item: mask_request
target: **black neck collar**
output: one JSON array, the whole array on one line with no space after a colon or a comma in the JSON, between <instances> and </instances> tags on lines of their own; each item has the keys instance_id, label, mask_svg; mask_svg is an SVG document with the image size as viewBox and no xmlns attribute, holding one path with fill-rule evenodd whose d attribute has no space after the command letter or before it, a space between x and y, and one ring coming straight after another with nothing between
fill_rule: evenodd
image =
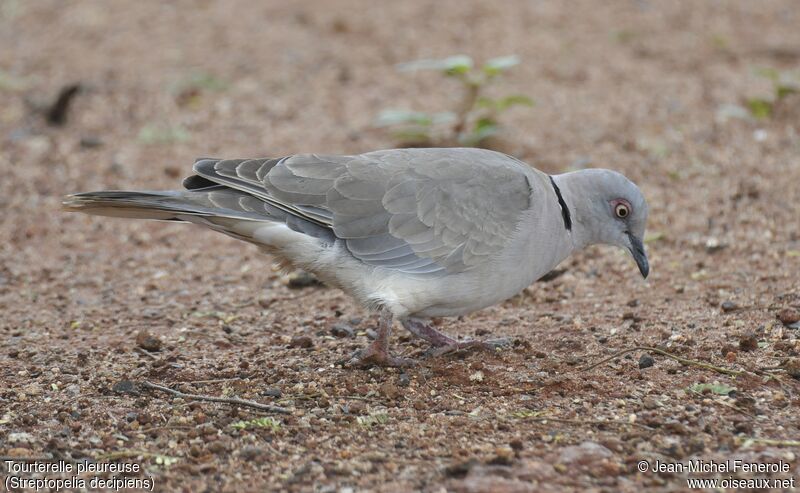
<instances>
[{"instance_id":1,"label":"black neck collar","mask_svg":"<svg viewBox=\"0 0 800 493\"><path fill-rule=\"evenodd\" d=\"M549 175L550 181L557 196L558 202L561 209L562 216L564 224L566 230L571 231L572 223L570 211L562 196L561 192L559 188L556 184L552 176Z\"/></svg>"}]
</instances>

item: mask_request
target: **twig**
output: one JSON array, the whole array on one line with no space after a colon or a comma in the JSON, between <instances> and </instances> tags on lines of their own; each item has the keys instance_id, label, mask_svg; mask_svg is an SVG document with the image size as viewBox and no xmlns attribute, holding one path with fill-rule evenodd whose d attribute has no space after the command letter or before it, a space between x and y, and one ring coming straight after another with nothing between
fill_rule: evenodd
<instances>
[{"instance_id":1,"label":"twig","mask_svg":"<svg viewBox=\"0 0 800 493\"><path fill-rule=\"evenodd\" d=\"M605 425L628 426L632 426L642 428L648 430L653 430L654 428L638 423L634 423L622 421L585 420L581 419L553 418L555 417L524 417L519 419L528 421L545 422L549 421L568 424L575 424L580 425L584 424L589 425Z\"/></svg>"},{"instance_id":2,"label":"twig","mask_svg":"<svg viewBox=\"0 0 800 493\"><path fill-rule=\"evenodd\" d=\"M605 363L615 359L625 354L637 351L646 351L655 353L667 357L687 366L693 366L703 368L727 375L736 376L748 373L744 370L735 370L717 366L695 360L686 359L656 348L643 346L638 346L620 351L606 358L583 369L581 371L589 371Z\"/></svg>"},{"instance_id":3,"label":"twig","mask_svg":"<svg viewBox=\"0 0 800 493\"><path fill-rule=\"evenodd\" d=\"M170 388L145 381L141 383L143 387L168 393L183 398L204 401L225 403L244 406L275 413L288 414L292 413L289 409L277 406L263 404L253 401L236 398L228 398L184 393Z\"/></svg>"},{"instance_id":4,"label":"twig","mask_svg":"<svg viewBox=\"0 0 800 493\"><path fill-rule=\"evenodd\" d=\"M158 359L158 356L157 356L146 350L140 347L136 347L135 350L141 354L142 354L152 359Z\"/></svg>"},{"instance_id":5,"label":"twig","mask_svg":"<svg viewBox=\"0 0 800 493\"><path fill-rule=\"evenodd\" d=\"M782 440L778 439L756 438L747 438L743 441L758 443L768 445L779 446L796 447L800 447L800 440Z\"/></svg>"}]
</instances>

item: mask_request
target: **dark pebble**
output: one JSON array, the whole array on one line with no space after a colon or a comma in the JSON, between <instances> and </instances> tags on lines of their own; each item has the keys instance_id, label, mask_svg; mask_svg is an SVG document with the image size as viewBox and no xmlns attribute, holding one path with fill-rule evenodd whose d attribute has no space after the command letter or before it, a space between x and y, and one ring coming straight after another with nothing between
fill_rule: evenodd
<instances>
[{"instance_id":1,"label":"dark pebble","mask_svg":"<svg viewBox=\"0 0 800 493\"><path fill-rule=\"evenodd\" d=\"M132 393L136 391L135 384L131 381L127 380L123 380L115 384L112 388L113 391L119 393Z\"/></svg>"},{"instance_id":2,"label":"dark pebble","mask_svg":"<svg viewBox=\"0 0 800 493\"><path fill-rule=\"evenodd\" d=\"M365 331L368 338L373 340L377 338L377 333L375 330L371 329L368 329Z\"/></svg>"},{"instance_id":3,"label":"dark pebble","mask_svg":"<svg viewBox=\"0 0 800 493\"><path fill-rule=\"evenodd\" d=\"M758 341L755 334L749 333L740 337L739 344L739 348L741 351L748 352L758 349Z\"/></svg>"},{"instance_id":4,"label":"dark pebble","mask_svg":"<svg viewBox=\"0 0 800 493\"><path fill-rule=\"evenodd\" d=\"M800 321L800 311L789 308L785 308L778 312L777 317L784 325L790 326Z\"/></svg>"},{"instance_id":5,"label":"dark pebble","mask_svg":"<svg viewBox=\"0 0 800 493\"><path fill-rule=\"evenodd\" d=\"M720 304L722 311L726 313L734 311L739 309L739 306L735 303L732 301L728 300L723 302Z\"/></svg>"},{"instance_id":6,"label":"dark pebble","mask_svg":"<svg viewBox=\"0 0 800 493\"><path fill-rule=\"evenodd\" d=\"M306 335L302 335L304 336L299 336L293 337L290 343L290 347L299 348L312 348L314 345L313 341L311 337Z\"/></svg>"},{"instance_id":7,"label":"dark pebble","mask_svg":"<svg viewBox=\"0 0 800 493\"><path fill-rule=\"evenodd\" d=\"M264 454L264 450L260 448L253 446L244 446L239 452L239 457L244 460L248 461L252 461L258 458Z\"/></svg>"},{"instance_id":8,"label":"dark pebble","mask_svg":"<svg viewBox=\"0 0 800 493\"><path fill-rule=\"evenodd\" d=\"M296 271L288 275L287 286L291 289L300 289L312 286L317 286L322 284L316 277L309 273L304 271Z\"/></svg>"},{"instance_id":9,"label":"dark pebble","mask_svg":"<svg viewBox=\"0 0 800 493\"><path fill-rule=\"evenodd\" d=\"M137 335L136 339L136 343L139 347L148 351L155 352L160 351L162 347L162 343L161 340L149 333L146 329L141 329Z\"/></svg>"},{"instance_id":10,"label":"dark pebble","mask_svg":"<svg viewBox=\"0 0 800 493\"><path fill-rule=\"evenodd\" d=\"M272 397L279 398L283 395L282 394L281 390L276 388L268 388L262 392L262 395Z\"/></svg>"},{"instance_id":11,"label":"dark pebble","mask_svg":"<svg viewBox=\"0 0 800 493\"><path fill-rule=\"evenodd\" d=\"M654 358L650 355L646 353L640 356L638 364L640 369L643 369L648 368L654 366L655 362Z\"/></svg>"},{"instance_id":12,"label":"dark pebble","mask_svg":"<svg viewBox=\"0 0 800 493\"><path fill-rule=\"evenodd\" d=\"M410 385L410 378L408 374L405 373L401 373L398 379L398 384L403 387L406 387Z\"/></svg>"},{"instance_id":13,"label":"dark pebble","mask_svg":"<svg viewBox=\"0 0 800 493\"><path fill-rule=\"evenodd\" d=\"M341 338L348 338L353 337L355 331L350 325L341 323L335 323L330 329L331 334L336 337Z\"/></svg>"}]
</instances>

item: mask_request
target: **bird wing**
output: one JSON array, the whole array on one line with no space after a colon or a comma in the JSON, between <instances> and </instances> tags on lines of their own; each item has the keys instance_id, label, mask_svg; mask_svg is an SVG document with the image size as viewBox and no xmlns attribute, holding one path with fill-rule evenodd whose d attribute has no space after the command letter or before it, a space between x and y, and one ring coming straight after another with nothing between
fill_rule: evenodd
<instances>
[{"instance_id":1,"label":"bird wing","mask_svg":"<svg viewBox=\"0 0 800 493\"><path fill-rule=\"evenodd\" d=\"M530 207L531 196L530 167L508 155L480 149L398 149L351 156L334 156L302 154L275 159L233 160L198 160L193 167L198 176L187 179L188 189L221 184L247 193L286 213L295 223L293 228L302 232L304 225L330 229L336 237L342 240L350 253L365 263L413 274L452 273L464 271L483 262L508 244L524 211Z\"/></svg>"}]
</instances>

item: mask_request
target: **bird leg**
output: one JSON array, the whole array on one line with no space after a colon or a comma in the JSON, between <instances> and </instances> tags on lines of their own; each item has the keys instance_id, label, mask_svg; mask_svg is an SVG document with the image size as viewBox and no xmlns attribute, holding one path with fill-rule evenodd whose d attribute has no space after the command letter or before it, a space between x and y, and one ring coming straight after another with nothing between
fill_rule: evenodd
<instances>
[{"instance_id":1,"label":"bird leg","mask_svg":"<svg viewBox=\"0 0 800 493\"><path fill-rule=\"evenodd\" d=\"M504 338L481 341L472 340L466 341L459 341L435 329L426 321L422 319L412 318L407 318L402 321L403 326L410 332L416 336L427 341L435 347L429 353L433 356L438 356L459 350L474 349L488 350L492 352L501 347L510 345L510 341Z\"/></svg>"},{"instance_id":2,"label":"bird leg","mask_svg":"<svg viewBox=\"0 0 800 493\"><path fill-rule=\"evenodd\" d=\"M376 338L366 349L355 352L348 362L349 365L362 367L379 366L402 367L414 366L415 362L409 359L391 356L388 351L389 347L389 342L392 330L393 318L392 313L386 309L380 311L380 320Z\"/></svg>"}]
</instances>

